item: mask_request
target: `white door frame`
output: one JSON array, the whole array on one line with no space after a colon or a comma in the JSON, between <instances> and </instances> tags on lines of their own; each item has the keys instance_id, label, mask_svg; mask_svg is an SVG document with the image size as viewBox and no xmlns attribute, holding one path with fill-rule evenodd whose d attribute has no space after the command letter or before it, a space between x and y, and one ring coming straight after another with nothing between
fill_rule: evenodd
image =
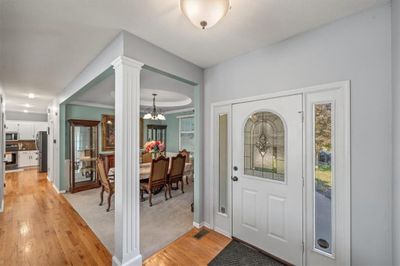
<instances>
[{"instance_id":1,"label":"white door frame","mask_svg":"<svg viewBox=\"0 0 400 266\"><path fill-rule=\"evenodd\" d=\"M349 265L351 262L351 254L350 250L351 244L351 199L351 191L350 187L351 183L351 156L350 149L351 145L350 132L350 80L342 81L324 84L301 88L255 96L238 99L216 102L211 104L210 121L210 126L209 133L212 137L209 145L210 155L210 159L211 179L209 183L210 198L209 205L210 219L209 224L211 228L229 237L233 236L232 215L225 216L230 225L228 230L222 230L216 223L218 196L218 182L217 177L214 172L214 165L213 163L216 159L214 143L215 145L216 120L217 110L225 109L229 116L228 123L231 130L231 121L232 105L239 103L249 102L299 94L303 94L303 116L306 108L305 95L315 92L330 91L328 90L339 89L344 90L345 98L344 106L345 118L345 141L346 145L344 154L345 159L348 163L345 167L344 171L346 174L347 185L346 198L346 209L342 211L345 215L345 226L347 234L345 241L348 248L345 255ZM306 235L307 231L306 219L307 215L306 196L308 191L304 185L303 190L303 235L304 247L308 246ZM305 160L306 156L306 126L303 126L303 178L306 178L307 161ZM232 199L228 197L228 213L232 214ZM303 265L306 265L306 256L303 256ZM227 181L231 191L232 189L231 182ZM230 176L232 169L229 169ZM227 165L232 165L230 161ZM231 161L232 156L229 157Z\"/></svg>"}]
</instances>

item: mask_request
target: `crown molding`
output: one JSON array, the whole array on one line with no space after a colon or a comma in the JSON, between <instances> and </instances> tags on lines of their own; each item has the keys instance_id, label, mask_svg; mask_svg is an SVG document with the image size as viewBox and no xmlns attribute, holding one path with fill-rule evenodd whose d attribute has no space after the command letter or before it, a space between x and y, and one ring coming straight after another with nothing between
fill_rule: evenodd
<instances>
[{"instance_id":1,"label":"crown molding","mask_svg":"<svg viewBox=\"0 0 400 266\"><path fill-rule=\"evenodd\" d=\"M194 108L192 107L193 108L188 108L180 109L172 110L164 112L164 114L172 114L177 113L188 112L193 111L194 113Z\"/></svg>"},{"instance_id":2,"label":"crown molding","mask_svg":"<svg viewBox=\"0 0 400 266\"><path fill-rule=\"evenodd\" d=\"M69 104L83 106L93 107L109 109L115 109L115 106L103 104L95 103L80 101L73 101L67 104Z\"/></svg>"},{"instance_id":3,"label":"crown molding","mask_svg":"<svg viewBox=\"0 0 400 266\"><path fill-rule=\"evenodd\" d=\"M95 103L86 102L82 101L73 101L68 104L83 106L94 107L101 108L110 109L114 110L115 108L114 106L110 105ZM194 108L193 107L189 108L179 109L162 112L165 114L173 114L177 113L188 112L193 111L194 113ZM145 113L145 111L141 111L141 113Z\"/></svg>"}]
</instances>

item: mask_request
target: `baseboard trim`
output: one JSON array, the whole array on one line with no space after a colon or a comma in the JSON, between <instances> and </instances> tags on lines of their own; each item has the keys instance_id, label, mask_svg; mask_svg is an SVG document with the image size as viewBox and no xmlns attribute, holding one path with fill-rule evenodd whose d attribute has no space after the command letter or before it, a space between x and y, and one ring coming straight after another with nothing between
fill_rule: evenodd
<instances>
[{"instance_id":1,"label":"baseboard trim","mask_svg":"<svg viewBox=\"0 0 400 266\"><path fill-rule=\"evenodd\" d=\"M9 173L23 172L25 170L23 168L19 168L19 169L6 170L5 172L6 174Z\"/></svg>"},{"instance_id":2,"label":"baseboard trim","mask_svg":"<svg viewBox=\"0 0 400 266\"><path fill-rule=\"evenodd\" d=\"M214 228L214 232L215 231L229 238L232 238L231 234L228 232L226 232L226 231L219 228L215 226Z\"/></svg>"},{"instance_id":3,"label":"baseboard trim","mask_svg":"<svg viewBox=\"0 0 400 266\"><path fill-rule=\"evenodd\" d=\"M198 229L201 227L199 223L195 222L193 222L193 226Z\"/></svg>"},{"instance_id":4,"label":"baseboard trim","mask_svg":"<svg viewBox=\"0 0 400 266\"><path fill-rule=\"evenodd\" d=\"M208 227L206 228L211 229L211 227L209 223L202 221L204 222L199 223L195 222L193 222L193 226L198 229L202 227Z\"/></svg>"},{"instance_id":5,"label":"baseboard trim","mask_svg":"<svg viewBox=\"0 0 400 266\"><path fill-rule=\"evenodd\" d=\"M54 189L58 194L62 194L66 193L66 190L59 190L53 182L52 185L52 186Z\"/></svg>"},{"instance_id":6,"label":"baseboard trim","mask_svg":"<svg viewBox=\"0 0 400 266\"><path fill-rule=\"evenodd\" d=\"M140 254L135 257L126 262L125 262L122 264L116 256L113 256L112 259L112 265L115 266L141 266L142 264L142 257Z\"/></svg>"},{"instance_id":7,"label":"baseboard trim","mask_svg":"<svg viewBox=\"0 0 400 266\"><path fill-rule=\"evenodd\" d=\"M4 211L4 200L2 200L0 206L0 213Z\"/></svg>"}]
</instances>

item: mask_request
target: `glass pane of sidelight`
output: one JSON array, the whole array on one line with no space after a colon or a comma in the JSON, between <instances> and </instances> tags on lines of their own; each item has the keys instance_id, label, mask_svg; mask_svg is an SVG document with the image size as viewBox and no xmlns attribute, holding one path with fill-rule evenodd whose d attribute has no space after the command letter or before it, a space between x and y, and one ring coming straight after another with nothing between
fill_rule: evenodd
<instances>
[{"instance_id":1,"label":"glass pane of sidelight","mask_svg":"<svg viewBox=\"0 0 400 266\"><path fill-rule=\"evenodd\" d=\"M270 112L259 112L250 116L247 121L244 128L244 156L245 174L248 175L280 181L285 181L285 132L283 123L279 116Z\"/></svg>"},{"instance_id":2,"label":"glass pane of sidelight","mask_svg":"<svg viewBox=\"0 0 400 266\"><path fill-rule=\"evenodd\" d=\"M315 238L314 240L316 249L332 255L332 215L333 211L332 206L332 161L333 157L332 148L332 134L333 130L332 117L332 103L325 103L323 104L314 104L314 111L314 180L315 184L314 199L315 217L314 226Z\"/></svg>"},{"instance_id":3,"label":"glass pane of sidelight","mask_svg":"<svg viewBox=\"0 0 400 266\"><path fill-rule=\"evenodd\" d=\"M228 114L220 114L219 117L219 142L218 146L219 154L219 205L218 210L222 213L226 213L227 209L227 200L228 178Z\"/></svg>"}]
</instances>

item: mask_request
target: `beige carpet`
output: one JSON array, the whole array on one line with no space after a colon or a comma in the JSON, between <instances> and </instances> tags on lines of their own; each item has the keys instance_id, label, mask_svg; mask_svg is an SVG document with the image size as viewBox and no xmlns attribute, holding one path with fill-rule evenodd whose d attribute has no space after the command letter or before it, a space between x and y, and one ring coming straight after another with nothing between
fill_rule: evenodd
<instances>
[{"instance_id":1,"label":"beige carpet","mask_svg":"<svg viewBox=\"0 0 400 266\"><path fill-rule=\"evenodd\" d=\"M193 182L188 182L191 184L184 186L185 192L183 195L180 191L172 191L173 198L165 201L163 192L153 196L153 206L149 207L147 200L140 203L140 209L141 213L140 222L140 230L141 234L140 241L141 253L144 258L148 257L176 239L188 231L193 227L193 214L190 209L190 206L193 201ZM111 211L106 213L106 203L99 207L99 198L100 189L93 189L73 194L69 193L64 194L64 196L85 221L111 253L113 253L114 247L114 202L112 201ZM148 199L146 193L144 198Z\"/></svg>"}]
</instances>

